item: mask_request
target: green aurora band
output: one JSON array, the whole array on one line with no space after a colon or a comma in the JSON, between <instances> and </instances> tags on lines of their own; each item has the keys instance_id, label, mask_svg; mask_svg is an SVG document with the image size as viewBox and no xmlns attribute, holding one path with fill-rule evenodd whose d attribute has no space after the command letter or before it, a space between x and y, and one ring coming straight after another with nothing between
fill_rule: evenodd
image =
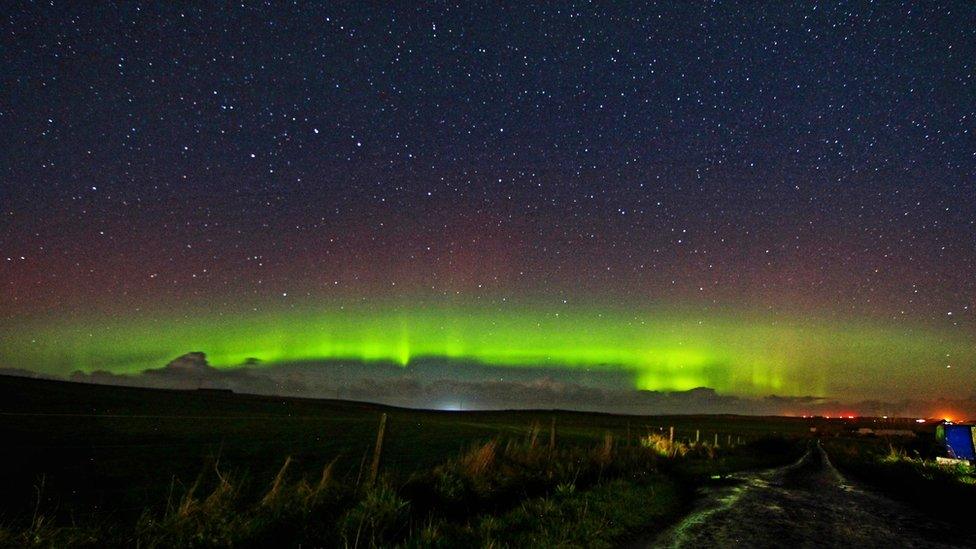
<instances>
[{"instance_id":1,"label":"green aurora band","mask_svg":"<svg viewBox=\"0 0 976 549\"><path fill-rule=\"evenodd\" d=\"M188 351L204 351L213 365L223 368L236 367L255 357L267 367L287 363L331 360L396 363L406 367L420 358L436 358L501 367L585 368L591 371L622 370L632 375L634 388L645 390L685 390L705 386L724 393L742 395L810 395L873 398L881 395L942 394L965 380L946 364L973 365L976 354L971 341L951 332L915 326L888 327L857 321L827 321L712 312L706 316L670 311L638 312L587 307L514 307L441 306L413 309L373 305L223 314L209 313L184 316L145 315L141 317L50 321L36 319L6 328L0 338L0 365L63 375L74 370L131 373L158 367Z\"/></svg>"}]
</instances>

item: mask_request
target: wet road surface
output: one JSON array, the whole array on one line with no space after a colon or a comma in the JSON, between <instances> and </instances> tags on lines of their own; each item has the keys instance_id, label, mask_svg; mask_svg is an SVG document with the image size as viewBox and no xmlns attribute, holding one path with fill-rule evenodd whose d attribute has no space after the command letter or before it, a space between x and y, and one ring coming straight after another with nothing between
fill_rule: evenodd
<instances>
[{"instance_id":1,"label":"wet road surface","mask_svg":"<svg viewBox=\"0 0 976 549\"><path fill-rule=\"evenodd\" d=\"M966 540L950 539L951 530L945 525L919 514L903 504L864 490L845 480L831 464L826 454L818 444L813 446L798 462L790 466L762 472L733 475L731 485L708 488L690 515L650 543L647 547L845 547L962 547Z\"/></svg>"}]
</instances>

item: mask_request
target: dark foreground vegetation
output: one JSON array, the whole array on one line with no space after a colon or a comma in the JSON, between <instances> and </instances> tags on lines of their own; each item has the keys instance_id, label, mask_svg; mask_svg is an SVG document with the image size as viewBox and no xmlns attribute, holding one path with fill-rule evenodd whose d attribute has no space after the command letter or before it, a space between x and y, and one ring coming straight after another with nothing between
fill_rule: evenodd
<instances>
[{"instance_id":1,"label":"dark foreground vegetation","mask_svg":"<svg viewBox=\"0 0 976 549\"><path fill-rule=\"evenodd\" d=\"M972 506L976 498L976 471L971 463L938 463L937 458L945 455L945 451L936 441L933 432L921 431L914 438L856 437L836 437L825 441L824 446L835 466L847 476L879 492L907 503L937 519L951 524L954 529L976 533L976 527L972 520Z\"/></svg>"},{"instance_id":2,"label":"dark foreground vegetation","mask_svg":"<svg viewBox=\"0 0 976 549\"><path fill-rule=\"evenodd\" d=\"M361 546L453 547L465 545L487 547L612 546L667 526L687 507L695 481L702 482L701 466L686 467L700 460L711 460L716 472L745 465L760 466L794 458L794 446L781 439L769 439L757 447L748 445L726 452L725 460L707 444L688 446L659 439L647 445L620 446L609 435L602 446L564 449L523 442L488 441L428 471L413 474L398 482L387 476L374 480L333 477L331 461L318 478L288 477L289 460L260 493L254 494L245 480L214 467L209 478L201 478L157 513L146 509L134 523L122 523L106 518L64 523L39 511L24 525L2 531L0 541L10 545L171 547L176 546Z\"/></svg>"},{"instance_id":3,"label":"dark foreground vegetation","mask_svg":"<svg viewBox=\"0 0 976 549\"><path fill-rule=\"evenodd\" d=\"M462 544L481 546L613 546L650 535L675 521L688 507L696 488L715 476L737 470L774 466L796 459L804 446L797 437L807 428L802 422L779 418L702 417L645 417L544 411L451 413L397 409L358 403L286 399L194 391L157 391L0 377L0 419L9 449L4 454L1 544L20 546L349 546L454 547Z\"/></svg>"},{"instance_id":4,"label":"dark foreground vegetation","mask_svg":"<svg viewBox=\"0 0 976 549\"><path fill-rule=\"evenodd\" d=\"M280 547L458 547L620 546L649 539L687 513L704 486L724 484L726 473L779 466L793 461L818 437L832 462L848 479L906 502L961 531L972 530L969 509L976 496L976 471L968 464L942 464L931 425L913 426L915 437L857 436L856 428L874 426L871 419L842 420L722 416L633 416L555 411L446 412L402 409L355 402L277 398L209 391L170 391L86 385L0 376L0 487L0 546L69 547L275 546Z\"/></svg>"}]
</instances>

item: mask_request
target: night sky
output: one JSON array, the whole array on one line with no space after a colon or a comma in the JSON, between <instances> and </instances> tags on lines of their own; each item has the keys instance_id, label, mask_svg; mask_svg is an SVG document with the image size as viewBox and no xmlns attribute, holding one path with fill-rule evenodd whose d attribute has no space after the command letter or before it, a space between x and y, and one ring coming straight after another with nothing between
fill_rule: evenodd
<instances>
[{"instance_id":1,"label":"night sky","mask_svg":"<svg viewBox=\"0 0 976 549\"><path fill-rule=\"evenodd\" d=\"M632 389L680 391L707 386L727 395L814 395L840 399L970 397L976 384L976 3L964 2L739 2L597 3L414 5L244 3L225 7L153 3L51 2L3 5L0 49L0 366L63 376L75 370L125 373L160 367L185 352L202 351L221 369L255 358L270 366L299 363L355 363L365 377L385 363L404 367L429 358L487 366L488 376L503 381L506 372L586 373L597 388L625 378Z\"/></svg>"}]
</instances>

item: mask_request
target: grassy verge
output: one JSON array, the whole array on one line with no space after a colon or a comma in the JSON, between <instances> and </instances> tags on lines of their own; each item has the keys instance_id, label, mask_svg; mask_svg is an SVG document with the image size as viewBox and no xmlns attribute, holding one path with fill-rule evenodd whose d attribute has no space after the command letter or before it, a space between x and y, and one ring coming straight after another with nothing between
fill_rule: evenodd
<instances>
[{"instance_id":1,"label":"grassy verge","mask_svg":"<svg viewBox=\"0 0 976 549\"><path fill-rule=\"evenodd\" d=\"M916 449L918 442L903 442L872 439L863 440L839 438L826 441L824 445L834 465L844 474L880 492L903 501L932 516L955 524L969 531L976 531L971 519L971 505L976 499L976 471L968 464L940 464L924 449Z\"/></svg>"},{"instance_id":2,"label":"grassy verge","mask_svg":"<svg viewBox=\"0 0 976 549\"><path fill-rule=\"evenodd\" d=\"M438 540L437 546L452 547L465 543L483 547L613 547L634 538L636 534L659 530L674 521L685 509L685 496L680 485L674 480L662 475L655 475L637 482L618 479L601 484L582 492L577 492L571 488L563 488L549 496L527 500L513 510L498 516L482 516L459 531L448 532Z\"/></svg>"}]
</instances>

